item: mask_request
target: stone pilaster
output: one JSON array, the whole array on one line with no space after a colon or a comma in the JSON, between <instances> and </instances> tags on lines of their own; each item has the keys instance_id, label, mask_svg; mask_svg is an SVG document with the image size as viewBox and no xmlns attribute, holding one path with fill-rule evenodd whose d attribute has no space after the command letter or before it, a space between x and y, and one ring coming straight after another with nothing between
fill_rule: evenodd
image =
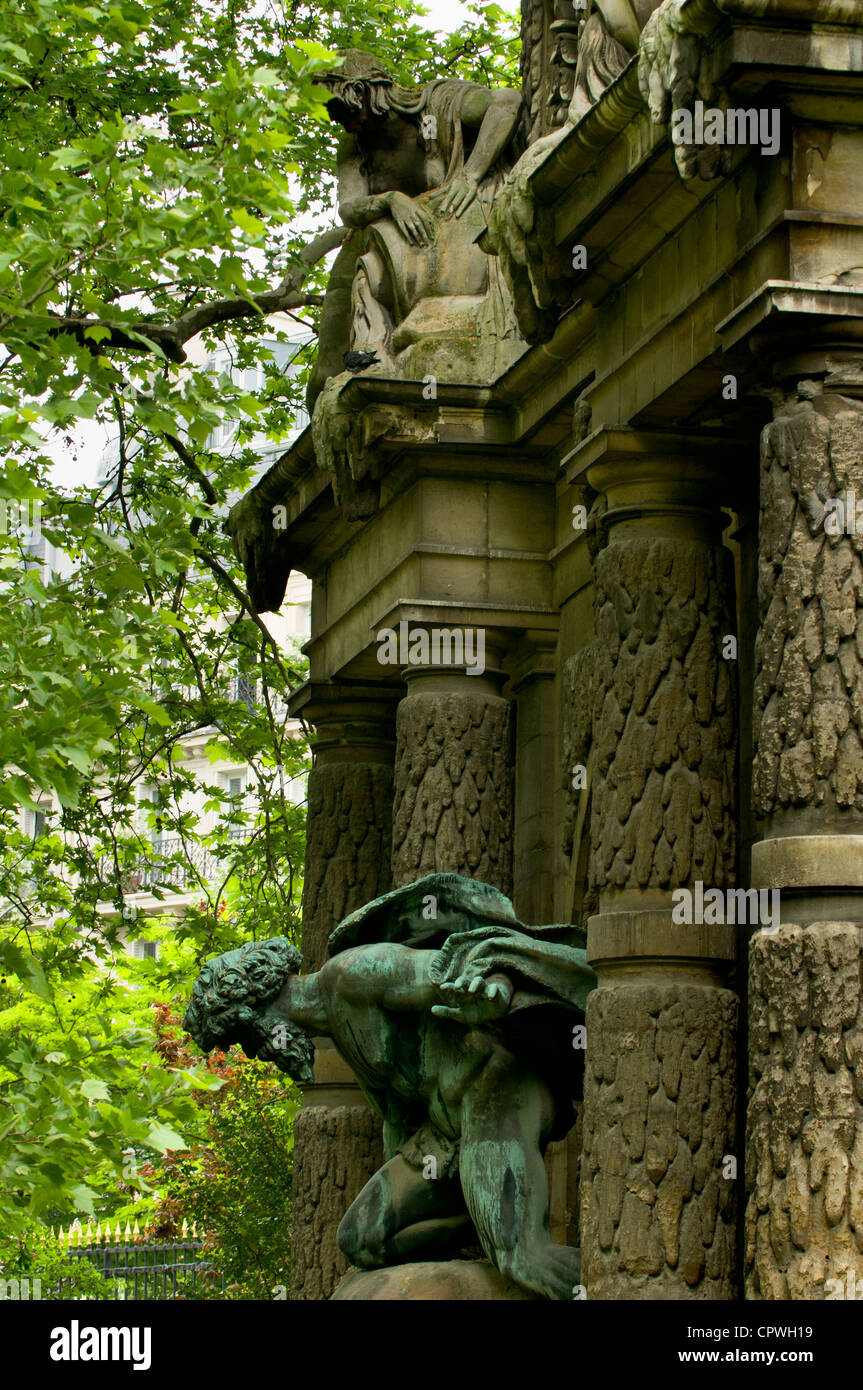
<instances>
[{"instance_id":1,"label":"stone pilaster","mask_svg":"<svg viewBox=\"0 0 863 1390\"><path fill-rule=\"evenodd\" d=\"M303 903L303 950L309 970L319 968L326 958L328 935L340 919L390 887L393 732L393 701L385 690L334 684L304 689L305 701L294 710L315 727L314 764L309 778L306 856ZM348 1266L336 1243L336 1232L345 1211L382 1161L380 1122L369 1108L351 1072L327 1038L316 1046L315 1083L304 1089L304 1106L295 1123L291 1300L328 1299Z\"/></svg>"},{"instance_id":2,"label":"stone pilaster","mask_svg":"<svg viewBox=\"0 0 863 1390\"><path fill-rule=\"evenodd\" d=\"M588 1000L581 1213L584 1276L589 1298L628 1300L731 1299L734 1295L734 1192L736 996L724 986L724 972L734 955L734 927L672 920L675 889L725 889L735 882L735 671L728 640L734 633L731 559L720 543L725 520L718 506L719 468L702 441L618 431L585 442L588 481L601 495L601 544L594 558L596 635L591 770L590 878L600 909L588 922L588 956L598 973L598 987Z\"/></svg>"},{"instance_id":3,"label":"stone pilaster","mask_svg":"<svg viewBox=\"0 0 863 1390\"><path fill-rule=\"evenodd\" d=\"M396 759L394 781L392 857L393 885L398 886L433 872L455 872L493 885L508 895L512 894L513 832L513 723L511 702L499 695L503 674L488 664L482 674L469 674L466 667L426 666L406 669L407 693L398 708ZM494 660L486 641L486 662Z\"/></svg>"},{"instance_id":4,"label":"stone pilaster","mask_svg":"<svg viewBox=\"0 0 863 1390\"><path fill-rule=\"evenodd\" d=\"M863 356L814 352L777 368L776 376L788 384L762 437L759 545L759 630L755 650L753 805L762 832L752 851L752 883L781 893L781 926L754 934L750 946L750 1092L747 1141L746 1290L748 1298L811 1300L847 1296L847 1281L863 1281L863 687L863 523L858 531L856 501L863 498Z\"/></svg>"},{"instance_id":5,"label":"stone pilaster","mask_svg":"<svg viewBox=\"0 0 863 1390\"><path fill-rule=\"evenodd\" d=\"M520 920L535 925L554 921L554 799L550 792L556 789L557 774L555 730L557 710L557 632L526 630L510 658L512 697L516 712L516 733L514 819L514 862L513 903Z\"/></svg>"}]
</instances>

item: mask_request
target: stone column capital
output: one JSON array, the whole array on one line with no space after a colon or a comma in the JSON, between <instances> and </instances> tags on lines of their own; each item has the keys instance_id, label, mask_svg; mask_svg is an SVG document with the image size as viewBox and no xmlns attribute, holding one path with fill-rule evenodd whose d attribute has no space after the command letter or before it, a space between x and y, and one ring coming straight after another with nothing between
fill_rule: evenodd
<instances>
[{"instance_id":1,"label":"stone column capital","mask_svg":"<svg viewBox=\"0 0 863 1390\"><path fill-rule=\"evenodd\" d=\"M817 368L818 360L835 350L863 353L863 289L842 285L824 285L770 280L716 325L716 332L724 352L730 353L744 347L776 379L786 374L783 362L788 364L787 375L808 375Z\"/></svg>"},{"instance_id":2,"label":"stone column capital","mask_svg":"<svg viewBox=\"0 0 863 1390\"><path fill-rule=\"evenodd\" d=\"M513 640L512 630L489 620L489 613L475 606L428 602L412 602L395 605L374 628L379 645L378 658L385 667L397 672L411 695L421 686L425 693L472 693L499 694L508 677L503 667L504 655Z\"/></svg>"},{"instance_id":3,"label":"stone column capital","mask_svg":"<svg viewBox=\"0 0 863 1390\"><path fill-rule=\"evenodd\" d=\"M751 441L702 434L617 428L598 430L577 446L564 462L567 482L576 485L586 483L603 498L599 504L602 530L623 524L635 529L718 544L726 522L721 509L732 493L735 476L750 462L755 469L758 457Z\"/></svg>"},{"instance_id":4,"label":"stone column capital","mask_svg":"<svg viewBox=\"0 0 863 1390\"><path fill-rule=\"evenodd\" d=\"M339 760L392 763L395 744L395 711L402 690L394 686L360 683L308 681L296 692L289 703L289 710L292 716L313 727L311 742L316 763Z\"/></svg>"},{"instance_id":5,"label":"stone column capital","mask_svg":"<svg viewBox=\"0 0 863 1390\"><path fill-rule=\"evenodd\" d=\"M524 683L539 679L556 679L558 672L558 632L545 629L526 629L508 654L508 666L512 673L512 693L516 695Z\"/></svg>"}]
</instances>

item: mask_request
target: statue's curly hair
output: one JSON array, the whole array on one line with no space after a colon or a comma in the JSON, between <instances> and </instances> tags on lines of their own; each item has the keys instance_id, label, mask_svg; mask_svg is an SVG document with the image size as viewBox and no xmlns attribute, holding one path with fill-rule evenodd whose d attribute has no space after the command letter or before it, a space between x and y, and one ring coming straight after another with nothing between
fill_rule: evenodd
<instances>
[{"instance_id":1,"label":"statue's curly hair","mask_svg":"<svg viewBox=\"0 0 863 1390\"><path fill-rule=\"evenodd\" d=\"M312 1079L313 1044L306 1033L285 1023L283 1017L275 1017L267 1006L277 997L289 977L298 973L303 958L287 939L279 937L257 943L250 943L216 957L202 968L183 1019L183 1025L201 1049L207 1053L215 1047L226 1048L233 1043L239 1044L247 1054L271 1062L300 1082L309 1083Z\"/></svg>"}]
</instances>

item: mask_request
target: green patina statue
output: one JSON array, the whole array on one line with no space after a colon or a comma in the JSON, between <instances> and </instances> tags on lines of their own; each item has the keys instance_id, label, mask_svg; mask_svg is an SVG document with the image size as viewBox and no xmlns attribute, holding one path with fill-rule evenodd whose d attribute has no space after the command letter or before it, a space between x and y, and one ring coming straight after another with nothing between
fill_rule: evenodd
<instances>
[{"instance_id":1,"label":"green patina statue","mask_svg":"<svg viewBox=\"0 0 863 1390\"><path fill-rule=\"evenodd\" d=\"M451 874L435 874L377 899L344 919L330 936L330 958L318 972L302 976L300 954L284 937L251 944L213 959L201 972L183 1022L203 1050L238 1043L247 1054L270 1060L300 1083L312 1082L313 1036L328 1035L355 1073L364 1093L384 1120L385 1163L360 1193L342 1220L337 1240L347 1258L362 1269L452 1257L477 1238L497 1270L533 1292L554 1299L571 1299L580 1277L580 1251L550 1241L544 1148L569 1130L582 1081L583 1055L576 1032L596 977L586 962L583 933L573 926L528 927L519 922L507 897L488 885Z\"/></svg>"}]
</instances>

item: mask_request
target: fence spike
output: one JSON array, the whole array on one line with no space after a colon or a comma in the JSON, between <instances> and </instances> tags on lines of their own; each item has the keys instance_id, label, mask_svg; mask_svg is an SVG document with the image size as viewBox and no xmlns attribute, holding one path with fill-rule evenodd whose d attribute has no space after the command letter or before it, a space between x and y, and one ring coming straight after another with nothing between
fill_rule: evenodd
<instances>
[{"instance_id":1,"label":"fence spike","mask_svg":"<svg viewBox=\"0 0 863 1390\"><path fill-rule=\"evenodd\" d=\"M127 1218L127 1220L124 1235L124 1240L127 1245L132 1239L132 1232L130 1224Z\"/></svg>"},{"instance_id":2,"label":"fence spike","mask_svg":"<svg viewBox=\"0 0 863 1390\"><path fill-rule=\"evenodd\" d=\"M84 1233L86 1243L90 1245L92 1238L92 1229L89 1221L87 1224L86 1230Z\"/></svg>"},{"instance_id":3,"label":"fence spike","mask_svg":"<svg viewBox=\"0 0 863 1390\"><path fill-rule=\"evenodd\" d=\"M184 1217L181 1228L181 1235L184 1242L188 1236L188 1223L186 1218Z\"/></svg>"},{"instance_id":4,"label":"fence spike","mask_svg":"<svg viewBox=\"0 0 863 1390\"><path fill-rule=\"evenodd\" d=\"M139 1227L137 1219L136 1219L134 1224L133 1233L134 1240L137 1241L140 1235Z\"/></svg>"}]
</instances>

